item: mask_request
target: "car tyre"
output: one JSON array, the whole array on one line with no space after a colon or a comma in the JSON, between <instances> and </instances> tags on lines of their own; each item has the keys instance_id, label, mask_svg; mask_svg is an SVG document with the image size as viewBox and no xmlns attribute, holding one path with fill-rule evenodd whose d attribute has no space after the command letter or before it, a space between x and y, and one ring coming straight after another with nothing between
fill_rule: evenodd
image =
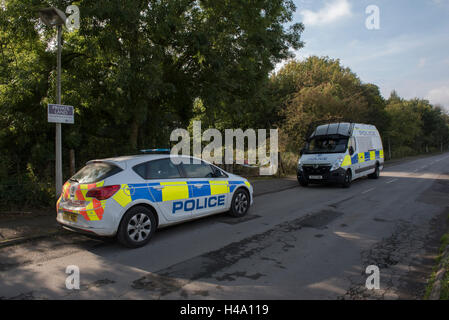
<instances>
[{"instance_id":1,"label":"car tyre","mask_svg":"<svg viewBox=\"0 0 449 320\"><path fill-rule=\"evenodd\" d=\"M120 224L117 234L118 241L123 245L130 248L137 248L146 245L150 240L156 229L156 220L153 212L149 208L142 206L135 206L128 210L125 214Z\"/></svg>"},{"instance_id":2,"label":"car tyre","mask_svg":"<svg viewBox=\"0 0 449 320\"><path fill-rule=\"evenodd\" d=\"M250 197L248 191L242 188L239 188L234 194L232 198L231 207L229 213L231 216L236 217L241 217L245 215L248 211L250 207Z\"/></svg>"}]
</instances>

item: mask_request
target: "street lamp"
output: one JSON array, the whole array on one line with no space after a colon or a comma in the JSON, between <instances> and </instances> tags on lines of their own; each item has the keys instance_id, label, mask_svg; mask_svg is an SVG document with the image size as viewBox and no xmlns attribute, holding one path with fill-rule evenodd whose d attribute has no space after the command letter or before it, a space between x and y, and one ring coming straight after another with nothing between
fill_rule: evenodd
<instances>
[{"instance_id":1,"label":"street lamp","mask_svg":"<svg viewBox=\"0 0 449 320\"><path fill-rule=\"evenodd\" d=\"M57 40L58 45L57 54L57 104L61 104L61 45L62 27L65 23L67 18L65 14L60 10L56 8L52 7L39 10L40 18L44 24L51 27L56 26L58 31ZM56 164L55 168L56 174L56 195L59 196L61 192L62 186L62 158L61 135L61 123L56 123Z\"/></svg>"}]
</instances>

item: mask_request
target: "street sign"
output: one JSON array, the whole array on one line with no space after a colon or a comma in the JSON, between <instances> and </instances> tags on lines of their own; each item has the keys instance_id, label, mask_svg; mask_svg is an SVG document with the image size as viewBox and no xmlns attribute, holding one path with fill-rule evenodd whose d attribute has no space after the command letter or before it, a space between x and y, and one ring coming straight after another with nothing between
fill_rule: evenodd
<instances>
[{"instance_id":1,"label":"street sign","mask_svg":"<svg viewBox=\"0 0 449 320\"><path fill-rule=\"evenodd\" d=\"M69 106L56 104L48 104L48 122L55 123L75 124L74 123L74 108L73 106Z\"/></svg>"}]
</instances>

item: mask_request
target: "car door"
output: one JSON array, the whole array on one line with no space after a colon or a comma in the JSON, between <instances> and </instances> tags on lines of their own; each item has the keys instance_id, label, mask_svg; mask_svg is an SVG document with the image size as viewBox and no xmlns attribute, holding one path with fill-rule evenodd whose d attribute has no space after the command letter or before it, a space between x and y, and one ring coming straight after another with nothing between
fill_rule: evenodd
<instances>
[{"instance_id":1,"label":"car door","mask_svg":"<svg viewBox=\"0 0 449 320\"><path fill-rule=\"evenodd\" d=\"M189 219L191 217L192 213L188 206L186 209L185 203L189 198L189 189L185 178L182 177L179 165L175 164L168 158L167 158L150 161L146 164L145 170L146 170L145 174L149 190L155 202L157 202L159 208L166 219L170 221L177 221Z\"/></svg>"},{"instance_id":2,"label":"car door","mask_svg":"<svg viewBox=\"0 0 449 320\"><path fill-rule=\"evenodd\" d=\"M215 177L215 170L211 165L202 161L199 163L183 163L181 166L189 185L190 197L189 201L194 203L194 209L191 213L195 216L202 216L225 210L227 204L229 192L229 184L226 176Z\"/></svg>"}]
</instances>

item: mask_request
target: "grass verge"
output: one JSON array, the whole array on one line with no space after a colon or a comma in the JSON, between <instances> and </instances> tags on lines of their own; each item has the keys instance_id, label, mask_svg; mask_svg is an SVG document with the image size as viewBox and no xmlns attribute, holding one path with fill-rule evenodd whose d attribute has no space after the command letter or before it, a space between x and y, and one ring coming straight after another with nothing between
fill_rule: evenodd
<instances>
[{"instance_id":1,"label":"grass verge","mask_svg":"<svg viewBox=\"0 0 449 320\"><path fill-rule=\"evenodd\" d=\"M426 300L428 300L432 292L432 290L435 284L437 272L439 271L441 267L444 267L446 271L441 283L440 300L449 300L449 256L443 256L445 251L449 246L449 232L442 237L441 242L441 246L439 250L439 254L436 260L436 264L433 268L432 273L428 281L424 298Z\"/></svg>"}]
</instances>

